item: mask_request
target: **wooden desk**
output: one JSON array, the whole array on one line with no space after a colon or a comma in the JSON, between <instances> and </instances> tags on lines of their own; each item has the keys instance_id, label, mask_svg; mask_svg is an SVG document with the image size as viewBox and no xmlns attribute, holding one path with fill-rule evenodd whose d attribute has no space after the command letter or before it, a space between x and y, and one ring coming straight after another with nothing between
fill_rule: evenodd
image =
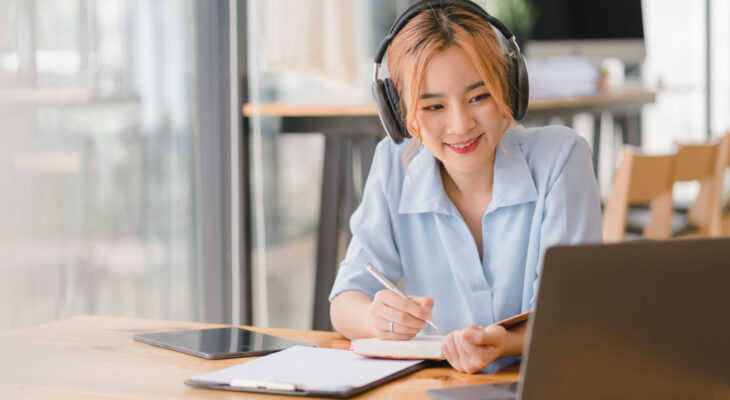
<instances>
[{"instance_id":1,"label":"wooden desk","mask_svg":"<svg viewBox=\"0 0 730 400\"><path fill-rule=\"evenodd\" d=\"M243 108L244 118L256 116L281 118L281 133L321 133L325 135L325 155L322 178L320 213L320 220L318 226L313 329L326 330L331 329L328 296L336 275L339 235L341 229L345 235L345 242L349 242L350 234L348 220L355 207L353 180L353 152L359 152L361 177L364 183L368 174L377 141L383 137L384 133L374 105L291 105L272 103L266 103L255 106L246 103ZM610 111L616 124L621 127L624 143L641 146L640 121L641 106L655 101L655 92L639 87L626 87L583 96L531 99L525 125L544 125L554 117L559 117L569 124L577 113L591 113L594 117L593 154L594 171L598 172L598 156L600 151L601 115L603 111Z\"/></svg>"},{"instance_id":2,"label":"wooden desk","mask_svg":"<svg viewBox=\"0 0 730 400\"><path fill-rule=\"evenodd\" d=\"M212 399L254 398L267 399L292 399L296 397L191 388L184 384L184 380L195 375L216 370L253 359L207 360L134 341L132 336L137 333L171 330L218 327L224 325L90 316L78 316L69 319L0 333L0 398L7 399L29 398L36 399L112 399L198 398ZM514 366L501 373L472 375L460 373L450 368L437 368L422 370L367 392L354 398L367 399L428 399L426 391L433 388L494 382L513 381L518 379L518 368ZM250 328L256 331L307 342L323 347L345 349L350 343L337 333L268 328Z\"/></svg>"}]
</instances>

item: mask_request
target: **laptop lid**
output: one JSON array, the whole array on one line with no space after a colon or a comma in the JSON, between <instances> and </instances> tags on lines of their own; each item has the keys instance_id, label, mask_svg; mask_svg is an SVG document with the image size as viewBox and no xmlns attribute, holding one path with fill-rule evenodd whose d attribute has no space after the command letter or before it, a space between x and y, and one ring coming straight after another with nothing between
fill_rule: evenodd
<instances>
[{"instance_id":1,"label":"laptop lid","mask_svg":"<svg viewBox=\"0 0 730 400\"><path fill-rule=\"evenodd\" d=\"M718 239L623 243L611 245L590 245L550 248L545 255L536 311L530 321L519 397L525 400L540 399L690 398L730 399L730 238Z\"/></svg>"},{"instance_id":2,"label":"laptop lid","mask_svg":"<svg viewBox=\"0 0 730 400\"><path fill-rule=\"evenodd\" d=\"M609 245L587 245L549 248L545 255L536 311L529 321L519 386L513 383L488 384L428 390L431 398L447 400L496 399L683 399L730 399L730 263L730 238L699 240L652 242L632 242Z\"/></svg>"}]
</instances>

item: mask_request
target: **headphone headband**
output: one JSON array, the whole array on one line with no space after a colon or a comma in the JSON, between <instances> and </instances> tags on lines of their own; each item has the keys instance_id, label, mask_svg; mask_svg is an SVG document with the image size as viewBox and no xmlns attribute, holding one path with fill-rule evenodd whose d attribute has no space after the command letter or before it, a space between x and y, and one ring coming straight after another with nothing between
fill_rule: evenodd
<instances>
[{"instance_id":1,"label":"headphone headband","mask_svg":"<svg viewBox=\"0 0 730 400\"><path fill-rule=\"evenodd\" d=\"M395 21L390 30L377 49L374 64L381 64L383 58L392 40L403 28L410 20L426 9L430 9L445 8L451 6L456 6L471 12L481 17L501 32L504 37L510 42L518 54L520 50L516 43L513 33L499 20L490 15L481 7L475 3L469 0L422 0L412 5Z\"/></svg>"}]
</instances>

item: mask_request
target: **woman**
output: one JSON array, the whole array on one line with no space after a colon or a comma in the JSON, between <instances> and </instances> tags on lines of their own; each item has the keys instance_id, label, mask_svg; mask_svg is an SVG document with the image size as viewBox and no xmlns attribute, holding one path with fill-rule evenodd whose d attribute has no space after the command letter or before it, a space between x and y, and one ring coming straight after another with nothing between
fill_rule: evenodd
<instances>
[{"instance_id":1,"label":"woman","mask_svg":"<svg viewBox=\"0 0 730 400\"><path fill-rule=\"evenodd\" d=\"M601 241L600 203L588 144L570 129L557 126L526 129L513 122L509 58L501 52L499 40L488 22L468 8L452 5L424 8L397 33L387 49L388 69L399 95L406 129L412 137L399 146L386 139L379 142L361 204L351 218L352 239L330 295L333 327L348 338L375 337L400 340L410 339L427 326L425 321L433 319L447 335L441 347L447 359L456 370L473 373L499 358L522 354L525 324L509 330L493 323L533 308L543 254L549 246ZM407 301L385 289L363 269L370 262L392 281L404 278L406 291L416 304Z\"/></svg>"}]
</instances>

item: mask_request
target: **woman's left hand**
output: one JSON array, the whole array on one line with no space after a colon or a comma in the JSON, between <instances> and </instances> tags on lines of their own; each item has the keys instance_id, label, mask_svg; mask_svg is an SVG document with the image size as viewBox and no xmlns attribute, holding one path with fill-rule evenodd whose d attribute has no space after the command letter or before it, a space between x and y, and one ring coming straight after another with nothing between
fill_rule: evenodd
<instances>
[{"instance_id":1,"label":"woman's left hand","mask_svg":"<svg viewBox=\"0 0 730 400\"><path fill-rule=\"evenodd\" d=\"M507 336L507 332L505 328L497 324L493 324L486 327L471 326L458 330L454 331L447 335L443 342L441 347L444 355L453 368L459 371L469 373L473 373L481 370L493 361L501 357L504 351Z\"/></svg>"}]
</instances>

